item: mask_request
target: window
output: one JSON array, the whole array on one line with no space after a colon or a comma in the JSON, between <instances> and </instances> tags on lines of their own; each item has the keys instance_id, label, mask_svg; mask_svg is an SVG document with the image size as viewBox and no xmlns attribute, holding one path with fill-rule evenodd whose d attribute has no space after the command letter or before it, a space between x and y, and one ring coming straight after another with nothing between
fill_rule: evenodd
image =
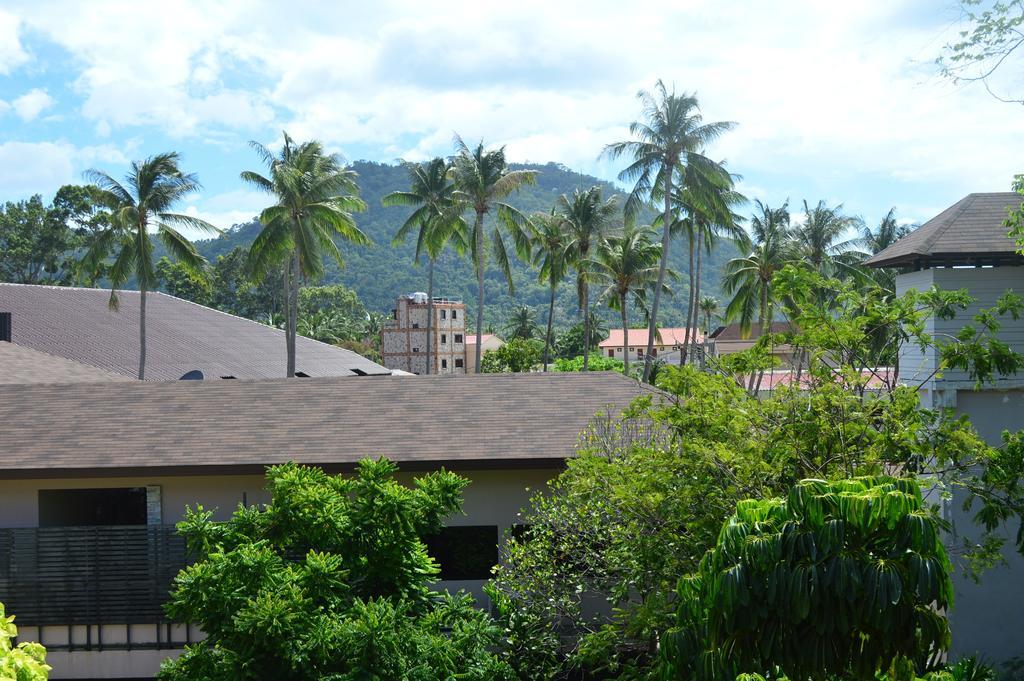
<instances>
[{"instance_id":1,"label":"window","mask_svg":"<svg viewBox=\"0 0 1024 681\"><path fill-rule=\"evenodd\" d=\"M614 358L615 352L615 350L613 349L609 349L608 352L608 357L613 358Z\"/></svg>"},{"instance_id":2,"label":"window","mask_svg":"<svg viewBox=\"0 0 1024 681\"><path fill-rule=\"evenodd\" d=\"M456 344L461 343L463 343L463 335L461 334L454 334L454 341Z\"/></svg>"},{"instance_id":3,"label":"window","mask_svg":"<svg viewBox=\"0 0 1024 681\"><path fill-rule=\"evenodd\" d=\"M443 528L436 534L424 538L429 553L440 565L441 571L440 580L482 580L491 578L491 569L499 563L498 546L498 527L493 525L481 526L456 526Z\"/></svg>"},{"instance_id":4,"label":"window","mask_svg":"<svg viewBox=\"0 0 1024 681\"><path fill-rule=\"evenodd\" d=\"M450 317L454 320L459 318L458 317L457 310L452 310L452 317Z\"/></svg>"},{"instance_id":5,"label":"window","mask_svg":"<svg viewBox=\"0 0 1024 681\"><path fill-rule=\"evenodd\" d=\"M413 347L412 350L413 353L418 353L419 351L419 347Z\"/></svg>"},{"instance_id":6,"label":"window","mask_svg":"<svg viewBox=\"0 0 1024 681\"><path fill-rule=\"evenodd\" d=\"M440 312L440 319L444 320L445 318L446 320L446 315L447 311L445 309L441 309Z\"/></svg>"},{"instance_id":7,"label":"window","mask_svg":"<svg viewBox=\"0 0 1024 681\"><path fill-rule=\"evenodd\" d=\"M464 360L462 359L457 358L456 360L455 358L455 367L458 368L463 368L464 366Z\"/></svg>"},{"instance_id":8,"label":"window","mask_svg":"<svg viewBox=\"0 0 1024 681\"><path fill-rule=\"evenodd\" d=\"M446 344L447 342L447 335L445 334L441 334L441 344Z\"/></svg>"},{"instance_id":9,"label":"window","mask_svg":"<svg viewBox=\"0 0 1024 681\"><path fill-rule=\"evenodd\" d=\"M652 352L651 353L652 357L657 357L658 348L652 348Z\"/></svg>"},{"instance_id":10,"label":"window","mask_svg":"<svg viewBox=\"0 0 1024 681\"><path fill-rule=\"evenodd\" d=\"M441 368L443 369L447 369L447 359L442 359L441 362Z\"/></svg>"},{"instance_id":11,"label":"window","mask_svg":"<svg viewBox=\"0 0 1024 681\"><path fill-rule=\"evenodd\" d=\"M38 491L39 519L40 527L119 525L147 525L147 495L145 487L122 488L63 489L43 490Z\"/></svg>"},{"instance_id":12,"label":"window","mask_svg":"<svg viewBox=\"0 0 1024 681\"><path fill-rule=\"evenodd\" d=\"M644 349L642 348L637 348L637 353L638 357L643 357L644 355Z\"/></svg>"},{"instance_id":13,"label":"window","mask_svg":"<svg viewBox=\"0 0 1024 681\"><path fill-rule=\"evenodd\" d=\"M418 322L413 322L412 324L412 328L414 329L418 329L419 327L419 326Z\"/></svg>"}]
</instances>

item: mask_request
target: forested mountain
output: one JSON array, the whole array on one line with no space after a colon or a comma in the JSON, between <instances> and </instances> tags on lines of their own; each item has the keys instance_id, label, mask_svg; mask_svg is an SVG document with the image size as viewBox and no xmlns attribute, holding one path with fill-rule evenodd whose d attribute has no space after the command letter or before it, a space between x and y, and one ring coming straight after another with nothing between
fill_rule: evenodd
<instances>
[{"instance_id":1,"label":"forested mountain","mask_svg":"<svg viewBox=\"0 0 1024 681\"><path fill-rule=\"evenodd\" d=\"M356 216L358 225L374 242L373 246L363 247L342 244L346 264L340 270L335 263L329 263L322 283L342 283L356 291L368 310L385 312L392 309L396 295L426 290L426 267L414 264L415 241L411 239L406 243L392 248L391 239L408 214L409 208L381 206L381 198L387 193L408 188L408 172L401 166L359 161L352 166L358 174L362 197L368 205L368 210ZM525 305L535 308L540 319L545 319L549 292L546 286L538 283L535 270L517 260L514 266L515 294L511 296L497 266L490 267L485 281L487 302L485 323L500 328L507 320L514 306ZM549 211L560 194L598 184L609 195L619 193L613 185L593 177L577 173L557 164L517 165L513 167L539 171L536 186L527 186L508 200L523 212ZM471 307L476 297L476 281L470 260L449 250L439 259L435 272L435 295L461 298ZM664 302L660 316L664 326L684 324L687 287L686 277L688 256L685 242L678 240L673 243L672 267L683 276L673 284L674 296ZM196 242L200 250L210 261L238 246L248 247L259 230L258 221L237 225L218 238ZM720 297L719 286L722 264L737 253L731 243L723 242L705 262L701 292ZM555 326L563 328L574 323L577 315L574 283L567 279L562 285L556 306ZM616 325L618 317L603 304L594 306L599 315Z\"/></svg>"}]
</instances>

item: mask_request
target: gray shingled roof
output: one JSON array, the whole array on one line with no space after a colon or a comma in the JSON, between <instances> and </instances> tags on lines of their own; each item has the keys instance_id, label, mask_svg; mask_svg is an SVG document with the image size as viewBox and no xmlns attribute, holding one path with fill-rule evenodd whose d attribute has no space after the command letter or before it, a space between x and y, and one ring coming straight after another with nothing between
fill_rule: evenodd
<instances>
[{"instance_id":1,"label":"gray shingled roof","mask_svg":"<svg viewBox=\"0 0 1024 681\"><path fill-rule=\"evenodd\" d=\"M11 343L0 341L0 384L93 383L107 381L131 381L131 378L60 357L55 356Z\"/></svg>"},{"instance_id":2,"label":"gray shingled roof","mask_svg":"<svg viewBox=\"0 0 1024 681\"><path fill-rule=\"evenodd\" d=\"M617 373L482 374L465 376L424 376L414 379L393 377L284 379L260 381L194 381L0 386L0 418L4 455L0 460L0 477L48 477L72 475L241 473L261 471L264 465L292 460L317 465L345 467L365 457L387 456L408 468L446 466L511 467L554 465L572 455L580 433L599 411L619 411L636 397L653 390Z\"/></svg>"},{"instance_id":3,"label":"gray shingled roof","mask_svg":"<svg viewBox=\"0 0 1024 681\"><path fill-rule=\"evenodd\" d=\"M138 291L119 292L119 311L108 309L109 290L0 283L0 312L12 312L12 340L16 344L126 376L136 376L138 364ZM284 333L279 330L158 292L147 294L147 380L176 380L189 371L199 369L208 380L231 376L239 379L284 377L286 366ZM356 376L355 369L368 374L387 374L389 370L350 351L301 337L297 341L297 370L311 376Z\"/></svg>"},{"instance_id":4,"label":"gray shingled roof","mask_svg":"<svg viewBox=\"0 0 1024 681\"><path fill-rule=\"evenodd\" d=\"M972 193L927 222L896 243L865 261L868 266L885 267L936 264L984 264L986 259L1000 261L1017 258L1018 248L1012 239L1007 236L1008 229L1003 225L1009 208L1021 206L1024 196L1011 192L995 193Z\"/></svg>"},{"instance_id":5,"label":"gray shingled roof","mask_svg":"<svg viewBox=\"0 0 1024 681\"><path fill-rule=\"evenodd\" d=\"M745 338L742 333L742 326L739 322L719 327L711 334L710 338L720 341L757 340L761 335L762 325L756 322L752 324L748 335ZM772 323L770 332L774 334L787 333L791 332L793 328L789 322L781 321L776 321Z\"/></svg>"}]
</instances>

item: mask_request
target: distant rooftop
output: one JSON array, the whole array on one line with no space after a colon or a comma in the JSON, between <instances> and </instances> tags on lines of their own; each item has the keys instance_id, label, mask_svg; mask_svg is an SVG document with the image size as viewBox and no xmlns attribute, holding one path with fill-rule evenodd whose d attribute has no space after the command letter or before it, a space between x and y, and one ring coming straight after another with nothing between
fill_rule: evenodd
<instances>
[{"instance_id":1,"label":"distant rooftop","mask_svg":"<svg viewBox=\"0 0 1024 681\"><path fill-rule=\"evenodd\" d=\"M477 334L472 332L468 332L464 335L465 345L476 345ZM496 338L499 342L503 342L502 339L494 334L489 334L485 333L480 335L482 344L486 344L491 340Z\"/></svg>"},{"instance_id":2,"label":"distant rooftop","mask_svg":"<svg viewBox=\"0 0 1024 681\"><path fill-rule=\"evenodd\" d=\"M884 267L924 268L938 266L1024 264L1019 248L1007 234L1008 230L1004 224L1009 210L1020 206L1024 199L1021 195L1011 192L970 194L925 223L904 238L865 261L868 266Z\"/></svg>"},{"instance_id":3,"label":"distant rooftop","mask_svg":"<svg viewBox=\"0 0 1024 681\"><path fill-rule=\"evenodd\" d=\"M0 384L56 384L131 381L130 377L38 351L9 342L0 341Z\"/></svg>"},{"instance_id":4,"label":"distant rooftop","mask_svg":"<svg viewBox=\"0 0 1024 681\"><path fill-rule=\"evenodd\" d=\"M710 338L716 341L756 340L761 337L762 325L756 322L752 324L748 334L745 337L742 332L742 324L736 323L720 326L710 334ZM772 323L770 333L776 334L783 333L787 333L793 330L792 325L788 322L778 321Z\"/></svg>"},{"instance_id":5,"label":"distant rooftop","mask_svg":"<svg viewBox=\"0 0 1024 681\"><path fill-rule=\"evenodd\" d=\"M138 363L139 292L119 291L119 311L108 309L109 290L99 289L8 284L0 283L0 312L12 312L11 339L14 344L124 376L135 377ZM206 379L284 377L286 370L284 332L278 329L161 293L147 293L147 380L177 380L190 371L200 370ZM299 336L297 340L297 371L311 377L389 374L387 369L353 352Z\"/></svg>"},{"instance_id":6,"label":"distant rooftop","mask_svg":"<svg viewBox=\"0 0 1024 681\"><path fill-rule=\"evenodd\" d=\"M682 345L685 341L685 327L662 327L658 329L659 335L656 341L656 345ZM628 346L647 346L649 330L645 328L629 328ZM623 330L619 328L614 328L609 330L609 336L604 340L600 342L599 347L623 347ZM692 329L691 334L691 343L699 343L703 341L705 335L698 329Z\"/></svg>"}]
</instances>

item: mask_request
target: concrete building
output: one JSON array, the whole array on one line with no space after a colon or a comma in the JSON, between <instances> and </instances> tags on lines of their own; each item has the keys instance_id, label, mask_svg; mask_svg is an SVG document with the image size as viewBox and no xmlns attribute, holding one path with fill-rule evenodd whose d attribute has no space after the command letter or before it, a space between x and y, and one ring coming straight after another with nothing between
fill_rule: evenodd
<instances>
[{"instance_id":1,"label":"concrete building","mask_svg":"<svg viewBox=\"0 0 1024 681\"><path fill-rule=\"evenodd\" d=\"M634 328L628 329L628 338L624 337L623 328L610 329L608 338L598 343L601 354L610 358L623 359L624 353L628 347L630 361L643 360L646 351L649 333L647 328ZM661 356L666 353L679 350L684 346L686 328L665 327L659 329L652 352L653 357ZM690 343L694 346L700 346L704 340L704 335L701 329L691 329Z\"/></svg>"},{"instance_id":2,"label":"concrete building","mask_svg":"<svg viewBox=\"0 0 1024 681\"><path fill-rule=\"evenodd\" d=\"M465 337L465 363L466 373L475 373L475 358L477 335L474 333L468 333ZM488 352L496 350L504 345L504 341L495 334L480 334L481 344L481 357Z\"/></svg>"},{"instance_id":3,"label":"concrete building","mask_svg":"<svg viewBox=\"0 0 1024 681\"><path fill-rule=\"evenodd\" d=\"M262 475L265 466L292 460L334 472L347 472L360 458L385 456L399 463L402 479L443 466L469 478L463 514L450 518L446 529L427 542L442 568L440 589L467 589L482 599L482 586L500 555L500 538L518 522L518 513L574 453L579 436L598 411L616 413L650 389L617 374L514 374L406 379L391 377L143 382L98 376L103 382L34 384L32 370L16 370L17 356L0 351L8 384L0 384L0 410L4 457L0 458L0 601L16 616L21 640L37 640L46 645L54 679L151 678L163 658L177 653L202 632L167 620L161 608L171 579L188 560L173 526L188 504L217 509L215 519L225 519L237 506L268 502ZM46 381L84 379L79 367L65 363L45 376ZM25 360L36 364L36 352Z\"/></svg>"},{"instance_id":4,"label":"concrete building","mask_svg":"<svg viewBox=\"0 0 1024 681\"><path fill-rule=\"evenodd\" d=\"M896 284L898 295L912 289L922 291L934 286L947 290L966 289L977 301L952 319L932 319L925 330L936 339L953 337L979 309L992 307L999 296L1008 290L1024 293L1024 258L1003 225L1009 208L1020 206L1023 197L1013 193L979 193L968 195L900 241L866 261L869 266L899 268ZM1018 527L1003 528L1010 544L1005 553L1006 564L985 572L979 585L958 572L954 578L955 604L950 614L953 631L953 656L979 653L984 660L997 663L1024 653L1024 560L1012 546ZM950 408L957 414L966 415L980 434L992 445L1000 445L1002 430L1017 431L1024 427L1024 377L1018 375L997 380L978 389L973 379L959 371L945 370L937 374L938 357L934 349L924 352L912 343L900 349L900 380L920 386L924 406ZM968 538L977 534L970 512L962 510L962 499L954 498L945 508L955 532ZM1024 352L1024 320L1003 319L999 337L1017 352Z\"/></svg>"},{"instance_id":5,"label":"concrete building","mask_svg":"<svg viewBox=\"0 0 1024 681\"><path fill-rule=\"evenodd\" d=\"M381 354L383 365L389 369L405 371L415 374L426 374L429 362L429 374L466 374L466 307L462 301L435 296L433 303L434 318L431 327L430 355L428 359L427 327L429 306L426 293L415 293L398 298L390 320L382 330Z\"/></svg>"}]
</instances>

